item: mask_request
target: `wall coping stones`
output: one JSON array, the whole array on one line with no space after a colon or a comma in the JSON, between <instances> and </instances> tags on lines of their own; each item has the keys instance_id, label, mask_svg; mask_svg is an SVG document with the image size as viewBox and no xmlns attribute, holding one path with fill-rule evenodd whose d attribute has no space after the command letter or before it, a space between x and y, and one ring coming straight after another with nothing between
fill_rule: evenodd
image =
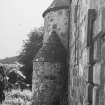
<instances>
[{"instance_id":1,"label":"wall coping stones","mask_svg":"<svg viewBox=\"0 0 105 105\"><path fill-rule=\"evenodd\" d=\"M62 6L60 7L50 8L45 11L42 15L44 18L46 14L52 11L56 11L60 9L68 9L70 7L66 6Z\"/></svg>"}]
</instances>

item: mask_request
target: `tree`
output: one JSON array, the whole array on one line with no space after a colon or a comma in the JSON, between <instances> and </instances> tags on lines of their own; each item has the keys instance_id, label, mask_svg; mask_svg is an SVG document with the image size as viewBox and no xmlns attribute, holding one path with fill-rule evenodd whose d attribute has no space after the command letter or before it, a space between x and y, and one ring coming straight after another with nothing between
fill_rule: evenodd
<instances>
[{"instance_id":1,"label":"tree","mask_svg":"<svg viewBox=\"0 0 105 105\"><path fill-rule=\"evenodd\" d=\"M26 77L26 82L31 84L32 82L32 77L33 65L33 61L32 63L33 59L37 53L39 49L40 49L42 45L43 35L44 33L43 28L38 29L40 30L35 30L30 33L29 32L28 39L29 40L25 40L24 43L23 48L19 56L18 55L19 62L23 64L24 65L21 69L21 70Z\"/></svg>"}]
</instances>

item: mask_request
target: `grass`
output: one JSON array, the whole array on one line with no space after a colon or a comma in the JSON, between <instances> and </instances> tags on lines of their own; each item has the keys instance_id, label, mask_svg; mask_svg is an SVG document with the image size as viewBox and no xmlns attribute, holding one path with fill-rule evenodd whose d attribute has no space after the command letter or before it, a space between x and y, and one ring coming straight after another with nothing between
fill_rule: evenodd
<instances>
[{"instance_id":1,"label":"grass","mask_svg":"<svg viewBox=\"0 0 105 105\"><path fill-rule=\"evenodd\" d=\"M5 97L6 95L5 100L2 105L31 105L32 99L32 92L29 90L25 90L21 91L20 89L16 90L13 90L9 92L6 92L5 95Z\"/></svg>"}]
</instances>

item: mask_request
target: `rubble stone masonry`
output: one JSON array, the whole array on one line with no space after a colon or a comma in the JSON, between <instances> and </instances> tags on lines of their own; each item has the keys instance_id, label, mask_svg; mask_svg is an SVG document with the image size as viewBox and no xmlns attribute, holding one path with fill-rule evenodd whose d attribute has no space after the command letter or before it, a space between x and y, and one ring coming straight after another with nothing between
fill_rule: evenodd
<instances>
[{"instance_id":1,"label":"rubble stone masonry","mask_svg":"<svg viewBox=\"0 0 105 105\"><path fill-rule=\"evenodd\" d=\"M104 64L105 60L104 58L105 54L105 50L104 43L105 43L104 36L105 35L104 30L105 9L105 0L72 0L71 9L71 27L70 42L70 55L70 69L69 67L70 73L70 82L69 87L70 93L70 105L105 105L105 73Z\"/></svg>"},{"instance_id":2,"label":"rubble stone masonry","mask_svg":"<svg viewBox=\"0 0 105 105\"><path fill-rule=\"evenodd\" d=\"M43 45L41 49L39 51L36 57L34 58L33 63L33 103L34 105L38 104L39 105L58 105L62 104L62 105L67 103L67 94L66 96L67 90L67 80L68 70L66 66L67 66L67 62L66 60L67 56L68 38L67 39L68 27L68 5L69 5L68 0L54 0L53 2L47 10L43 13L44 21L44 26L45 32L44 36Z\"/></svg>"}]
</instances>

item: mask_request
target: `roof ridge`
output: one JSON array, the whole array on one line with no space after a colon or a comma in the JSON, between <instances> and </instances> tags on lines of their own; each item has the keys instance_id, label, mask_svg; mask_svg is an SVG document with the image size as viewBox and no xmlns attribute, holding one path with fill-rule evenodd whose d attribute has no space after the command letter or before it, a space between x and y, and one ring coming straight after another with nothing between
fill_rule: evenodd
<instances>
[{"instance_id":1,"label":"roof ridge","mask_svg":"<svg viewBox=\"0 0 105 105\"><path fill-rule=\"evenodd\" d=\"M60 9L69 7L69 0L54 0L51 4L47 9L48 10L45 10L44 14L43 12L43 17L44 17L46 13L52 11Z\"/></svg>"}]
</instances>

